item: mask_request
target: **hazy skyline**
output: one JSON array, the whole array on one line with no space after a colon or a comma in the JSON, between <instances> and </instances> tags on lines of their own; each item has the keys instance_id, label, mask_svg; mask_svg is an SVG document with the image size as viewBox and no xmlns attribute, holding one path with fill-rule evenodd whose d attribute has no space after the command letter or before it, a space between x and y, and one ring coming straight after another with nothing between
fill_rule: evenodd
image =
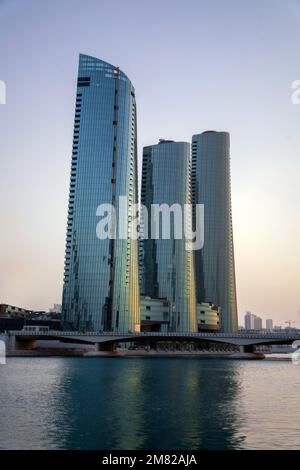
<instances>
[{"instance_id":1,"label":"hazy skyline","mask_svg":"<svg viewBox=\"0 0 300 470\"><path fill-rule=\"evenodd\" d=\"M138 125L139 172L141 168L142 146L157 144L159 137L190 142L193 134L210 129L231 132L232 197L237 289L240 325L246 310L283 324L287 320L300 320L300 243L300 187L298 181L300 169L300 107L291 103L292 82L300 78L298 45L300 40L300 2L295 0L230 1L114 1L77 0L45 1L0 0L0 79L5 81L7 89L7 103L0 106L0 201L0 302L36 309L47 309L55 302L61 302L69 178L78 59L79 53L95 56L120 67L129 77L136 89Z\"/></svg>"}]
</instances>

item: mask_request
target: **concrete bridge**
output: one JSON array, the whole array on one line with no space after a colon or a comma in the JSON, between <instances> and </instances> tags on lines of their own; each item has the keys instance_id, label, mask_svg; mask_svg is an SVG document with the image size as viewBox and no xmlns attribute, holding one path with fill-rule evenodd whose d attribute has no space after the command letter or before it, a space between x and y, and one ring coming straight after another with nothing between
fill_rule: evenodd
<instances>
[{"instance_id":1,"label":"concrete bridge","mask_svg":"<svg viewBox=\"0 0 300 470\"><path fill-rule=\"evenodd\" d=\"M297 340L300 342L300 332L281 332L271 333L263 332L259 333L255 332L239 332L234 334L226 333L194 333L170 332L166 333L158 332L124 333L118 332L86 332L46 331L10 331L6 333L8 341L8 349L12 350L16 348L16 343L32 343L36 340L58 340L67 343L93 344L97 346L97 351L113 351L118 343L126 343L131 342L143 344L154 344L160 341L184 342L218 343L237 346L242 353L253 353L255 346L263 345L290 344Z\"/></svg>"}]
</instances>

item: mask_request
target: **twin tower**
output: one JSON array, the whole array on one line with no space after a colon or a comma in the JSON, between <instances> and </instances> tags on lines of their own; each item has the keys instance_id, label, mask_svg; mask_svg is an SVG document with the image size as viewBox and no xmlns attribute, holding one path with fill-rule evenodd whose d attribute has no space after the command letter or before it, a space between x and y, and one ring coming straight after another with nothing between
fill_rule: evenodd
<instances>
[{"instance_id":1,"label":"twin tower","mask_svg":"<svg viewBox=\"0 0 300 470\"><path fill-rule=\"evenodd\" d=\"M174 236L174 229L170 229L170 236L162 239L149 236L142 240L132 235L145 227L139 213L138 201L137 126L135 92L130 80L120 69L93 57L80 54L77 87L69 197L63 296L63 327L70 330L140 332L140 293L158 299L166 299L169 308L168 331L197 332L196 303L211 302L221 308L221 331L232 332L237 329L237 312L231 208L229 133L209 131L192 137L192 144L162 140L156 145L143 148L141 203L150 215L152 205L185 206L204 205L204 221L202 229L204 236L203 249L193 250L187 249L186 239ZM99 215L105 216L107 236L98 238L96 231ZM125 236L118 237L117 222L125 226ZM187 224L194 225L195 211L190 211ZM150 216L147 226L156 225Z\"/></svg>"}]
</instances>

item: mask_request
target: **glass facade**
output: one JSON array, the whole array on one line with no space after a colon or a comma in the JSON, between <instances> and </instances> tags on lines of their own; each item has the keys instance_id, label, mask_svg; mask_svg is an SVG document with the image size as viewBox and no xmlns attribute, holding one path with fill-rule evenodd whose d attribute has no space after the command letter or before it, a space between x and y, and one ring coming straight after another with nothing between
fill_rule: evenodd
<instances>
[{"instance_id":1,"label":"glass facade","mask_svg":"<svg viewBox=\"0 0 300 470\"><path fill-rule=\"evenodd\" d=\"M194 262L194 252L186 250L186 241L183 236L180 240L174 237L174 223L170 225L170 239L163 239L161 230L162 220L154 221L151 214L151 204L167 204L171 206L178 203L183 209L184 205L191 203L190 168L191 166L190 143L162 141L159 144L145 147L143 151L142 184L141 202L147 208L148 216L148 239L141 240L141 282L143 294L154 298L165 298L169 304L169 331L197 332L195 285ZM159 239L151 239L151 226L159 225L160 233ZM143 215L141 221L141 230L144 237L146 232Z\"/></svg>"},{"instance_id":2,"label":"glass facade","mask_svg":"<svg viewBox=\"0 0 300 470\"><path fill-rule=\"evenodd\" d=\"M69 199L63 294L63 325L65 329L97 331L101 330L127 332L140 330L139 278L138 273L138 250L137 241L131 239L129 235L135 216L133 205L138 202L137 173L136 103L134 89L128 77L118 68L103 61L86 55L80 55L76 99ZM120 217L126 217L127 231L128 237L122 238L100 240L96 234L96 226L100 219L96 215L97 207L101 204L111 204L115 207L117 220L119 216L119 196L127 196L127 214L121 213Z\"/></svg>"},{"instance_id":3,"label":"glass facade","mask_svg":"<svg viewBox=\"0 0 300 470\"><path fill-rule=\"evenodd\" d=\"M192 137L192 181L193 203L204 204L204 248L195 252L196 272L197 303L212 302L221 308L221 329L226 332L234 332L238 329L235 271L232 222L230 168L230 135L226 132L207 131Z\"/></svg>"}]
</instances>

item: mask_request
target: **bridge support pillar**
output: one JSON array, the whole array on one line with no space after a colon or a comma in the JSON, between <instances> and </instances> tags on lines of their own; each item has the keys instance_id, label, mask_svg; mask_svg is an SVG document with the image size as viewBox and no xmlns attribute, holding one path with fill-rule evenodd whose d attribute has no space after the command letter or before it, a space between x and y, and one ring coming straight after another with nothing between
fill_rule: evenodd
<instances>
[{"instance_id":1,"label":"bridge support pillar","mask_svg":"<svg viewBox=\"0 0 300 470\"><path fill-rule=\"evenodd\" d=\"M36 344L37 344L36 340L33 340L29 339L25 341L23 340L21 341L17 338L15 342L15 350L32 350L36 348Z\"/></svg>"},{"instance_id":2,"label":"bridge support pillar","mask_svg":"<svg viewBox=\"0 0 300 470\"><path fill-rule=\"evenodd\" d=\"M240 346L240 353L254 353L254 346L252 345L249 345L245 346Z\"/></svg>"},{"instance_id":3,"label":"bridge support pillar","mask_svg":"<svg viewBox=\"0 0 300 470\"><path fill-rule=\"evenodd\" d=\"M265 358L264 354L259 352L255 352L255 346L253 345L240 345L239 348L239 352L237 352L229 356L230 358L237 359L263 359Z\"/></svg>"},{"instance_id":4,"label":"bridge support pillar","mask_svg":"<svg viewBox=\"0 0 300 470\"><path fill-rule=\"evenodd\" d=\"M96 351L99 352L101 351L112 352L116 350L116 347L115 343L96 343L95 345L96 347Z\"/></svg>"},{"instance_id":5,"label":"bridge support pillar","mask_svg":"<svg viewBox=\"0 0 300 470\"><path fill-rule=\"evenodd\" d=\"M16 347L16 339L15 335L8 334L6 338L7 340L6 342L7 352L11 352L15 351Z\"/></svg>"}]
</instances>

